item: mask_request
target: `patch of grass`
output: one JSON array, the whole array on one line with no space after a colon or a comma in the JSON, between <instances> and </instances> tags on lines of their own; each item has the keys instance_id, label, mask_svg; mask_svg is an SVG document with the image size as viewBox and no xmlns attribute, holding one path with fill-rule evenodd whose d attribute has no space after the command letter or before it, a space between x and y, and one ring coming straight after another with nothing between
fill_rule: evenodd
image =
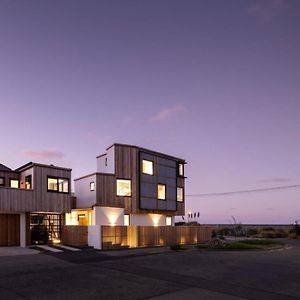
<instances>
[{"instance_id":1,"label":"patch of grass","mask_svg":"<svg viewBox=\"0 0 300 300\"><path fill-rule=\"evenodd\" d=\"M261 246L272 245L279 245L277 244L283 245L284 243L278 241L263 239L251 239L247 240L242 240L238 242L243 244L250 245L257 245Z\"/></svg>"}]
</instances>

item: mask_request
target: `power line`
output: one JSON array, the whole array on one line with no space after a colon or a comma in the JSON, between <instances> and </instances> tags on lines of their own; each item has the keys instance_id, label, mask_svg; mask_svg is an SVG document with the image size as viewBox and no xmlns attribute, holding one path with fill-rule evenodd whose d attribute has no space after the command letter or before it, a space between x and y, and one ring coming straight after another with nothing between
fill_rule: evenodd
<instances>
[{"instance_id":1,"label":"power line","mask_svg":"<svg viewBox=\"0 0 300 300\"><path fill-rule=\"evenodd\" d=\"M292 189L296 188L300 188L300 184L298 185L280 186L273 187L267 188L262 188L246 190L232 191L225 192L207 193L194 194L186 195L186 197L196 197L215 196L229 195L236 194L250 193L261 192L279 190Z\"/></svg>"}]
</instances>

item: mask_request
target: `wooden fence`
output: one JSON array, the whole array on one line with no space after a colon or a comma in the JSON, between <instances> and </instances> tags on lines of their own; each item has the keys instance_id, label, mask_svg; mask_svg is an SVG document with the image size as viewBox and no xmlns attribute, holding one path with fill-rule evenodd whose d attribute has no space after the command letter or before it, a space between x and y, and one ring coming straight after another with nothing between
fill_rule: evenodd
<instances>
[{"instance_id":1,"label":"wooden fence","mask_svg":"<svg viewBox=\"0 0 300 300\"><path fill-rule=\"evenodd\" d=\"M129 247L138 247L161 246L165 246L175 244L182 244L180 245L203 243L209 241L211 237L211 232L212 230L210 226L204 226L160 226L156 227L150 226L102 226L101 231L102 245L102 249Z\"/></svg>"},{"instance_id":2,"label":"wooden fence","mask_svg":"<svg viewBox=\"0 0 300 300\"><path fill-rule=\"evenodd\" d=\"M84 246L88 244L88 226L74 225L64 225L66 226L62 226L61 235L61 239L63 244L77 246Z\"/></svg>"}]
</instances>

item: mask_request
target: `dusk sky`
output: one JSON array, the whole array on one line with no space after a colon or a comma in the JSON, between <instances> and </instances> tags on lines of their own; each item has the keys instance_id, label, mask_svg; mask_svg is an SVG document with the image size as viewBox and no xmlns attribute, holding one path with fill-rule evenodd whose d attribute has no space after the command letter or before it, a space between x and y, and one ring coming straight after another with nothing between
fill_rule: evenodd
<instances>
[{"instance_id":1,"label":"dusk sky","mask_svg":"<svg viewBox=\"0 0 300 300\"><path fill-rule=\"evenodd\" d=\"M171 0L69 1L29 1L1 0L0 5L0 119L1 133L0 162L11 168L16 168L30 161L59 165L73 168L73 179L96 171L96 157L114 142L134 144L187 159L187 195L252 189L300 184L300 0L242 1L238 0L180 1ZM300 218L300 188L287 190L235 195L186 198L186 210L201 212L200 221L206 223L228 223L232 215L244 223L291 223Z\"/></svg>"}]
</instances>

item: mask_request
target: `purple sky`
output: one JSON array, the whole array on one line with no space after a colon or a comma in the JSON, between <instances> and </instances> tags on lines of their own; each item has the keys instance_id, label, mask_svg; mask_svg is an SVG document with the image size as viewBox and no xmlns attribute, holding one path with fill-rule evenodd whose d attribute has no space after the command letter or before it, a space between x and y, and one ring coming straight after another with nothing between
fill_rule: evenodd
<instances>
[{"instance_id":1,"label":"purple sky","mask_svg":"<svg viewBox=\"0 0 300 300\"><path fill-rule=\"evenodd\" d=\"M0 4L0 117L1 134L0 161L14 169L29 161L56 164L73 168L74 178L96 170L96 156L114 142L135 144L185 158L189 163L186 169L188 194L230 191L284 185L300 184L300 0L242 1L238 0L182 1L169 0L103 1L28 1L2 0ZM300 218L300 189L215 197L187 198L187 210L201 211L201 222L228 222L231 214L244 223L290 223Z\"/></svg>"}]
</instances>

